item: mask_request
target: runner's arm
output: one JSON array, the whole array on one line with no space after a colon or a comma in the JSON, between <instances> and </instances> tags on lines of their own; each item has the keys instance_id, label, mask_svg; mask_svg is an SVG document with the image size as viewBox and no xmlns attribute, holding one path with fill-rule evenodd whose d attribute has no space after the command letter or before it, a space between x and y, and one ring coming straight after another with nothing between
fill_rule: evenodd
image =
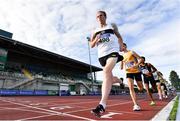
<instances>
[{"instance_id":1,"label":"runner's arm","mask_svg":"<svg viewBox=\"0 0 180 121\"><path fill-rule=\"evenodd\" d=\"M157 71L157 75L162 79L163 77L162 73L159 71Z\"/></svg>"},{"instance_id":2,"label":"runner's arm","mask_svg":"<svg viewBox=\"0 0 180 121\"><path fill-rule=\"evenodd\" d=\"M161 75L158 73L159 80L163 80L163 79L162 75Z\"/></svg>"},{"instance_id":3,"label":"runner's arm","mask_svg":"<svg viewBox=\"0 0 180 121\"><path fill-rule=\"evenodd\" d=\"M122 60L120 64L120 69L123 70L123 69L124 64Z\"/></svg>"},{"instance_id":4,"label":"runner's arm","mask_svg":"<svg viewBox=\"0 0 180 121\"><path fill-rule=\"evenodd\" d=\"M152 71L150 72L151 74L157 71L157 69L150 63L147 64L152 68Z\"/></svg>"},{"instance_id":5,"label":"runner's arm","mask_svg":"<svg viewBox=\"0 0 180 121\"><path fill-rule=\"evenodd\" d=\"M113 23L111 24L114 30L114 32L118 39L118 42L120 46L120 52L122 50L123 44L123 40L119 32L118 28L116 24Z\"/></svg>"},{"instance_id":6,"label":"runner's arm","mask_svg":"<svg viewBox=\"0 0 180 121\"><path fill-rule=\"evenodd\" d=\"M138 62L135 66L137 66L137 67L141 64L143 60L136 52L132 51L134 57L137 58Z\"/></svg>"},{"instance_id":7,"label":"runner's arm","mask_svg":"<svg viewBox=\"0 0 180 121\"><path fill-rule=\"evenodd\" d=\"M95 47L95 46L99 40L100 35L96 35L93 33L91 38L89 42L91 47L91 48Z\"/></svg>"}]
</instances>

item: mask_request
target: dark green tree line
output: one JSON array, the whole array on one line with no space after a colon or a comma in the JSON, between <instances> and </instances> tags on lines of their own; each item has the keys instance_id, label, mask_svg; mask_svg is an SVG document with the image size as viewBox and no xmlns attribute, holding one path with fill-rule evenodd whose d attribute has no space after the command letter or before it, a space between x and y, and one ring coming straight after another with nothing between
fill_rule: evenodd
<instances>
[{"instance_id":1,"label":"dark green tree line","mask_svg":"<svg viewBox=\"0 0 180 121\"><path fill-rule=\"evenodd\" d=\"M169 79L171 83L176 89L180 90L180 79L177 73L176 73L173 69L170 73Z\"/></svg>"}]
</instances>

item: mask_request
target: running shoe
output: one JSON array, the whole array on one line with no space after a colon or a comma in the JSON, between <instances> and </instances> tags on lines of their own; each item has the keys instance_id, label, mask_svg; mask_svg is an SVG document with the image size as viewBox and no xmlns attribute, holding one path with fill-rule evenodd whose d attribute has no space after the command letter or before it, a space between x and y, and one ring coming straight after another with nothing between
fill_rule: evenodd
<instances>
[{"instance_id":1,"label":"running shoe","mask_svg":"<svg viewBox=\"0 0 180 121\"><path fill-rule=\"evenodd\" d=\"M136 105L133 106L133 111L140 111L141 110L140 106Z\"/></svg>"},{"instance_id":2,"label":"running shoe","mask_svg":"<svg viewBox=\"0 0 180 121\"><path fill-rule=\"evenodd\" d=\"M103 112L104 114L105 110L104 108L100 103L96 108L91 110L91 114L92 112L96 117L100 118Z\"/></svg>"},{"instance_id":3,"label":"running shoe","mask_svg":"<svg viewBox=\"0 0 180 121\"><path fill-rule=\"evenodd\" d=\"M150 101L152 102L148 105L152 106L156 105L154 101Z\"/></svg>"}]
</instances>

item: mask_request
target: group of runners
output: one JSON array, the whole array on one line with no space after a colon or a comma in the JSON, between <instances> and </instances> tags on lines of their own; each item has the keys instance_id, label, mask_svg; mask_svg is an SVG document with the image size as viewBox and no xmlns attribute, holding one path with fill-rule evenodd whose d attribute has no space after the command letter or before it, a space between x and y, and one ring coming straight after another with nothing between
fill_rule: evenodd
<instances>
[{"instance_id":1,"label":"group of runners","mask_svg":"<svg viewBox=\"0 0 180 121\"><path fill-rule=\"evenodd\" d=\"M116 64L116 63L121 62L120 70L121 69L125 69L126 73L126 78L130 93L131 98L133 102L133 111L140 111L141 109L140 105L138 103L136 98L136 94L134 90L134 81L136 81L137 85L139 91L143 91L145 86L145 89L150 100L150 104L151 106L156 105L156 104L152 95L152 92L156 90L157 88L159 97L160 100L164 99L163 98L163 94L161 89L161 85L163 85L159 81L164 80L163 77L162 73L157 70L151 63L146 63L145 61L145 57L138 55L135 51L129 50L127 49L127 45L124 43L122 38L118 30L118 28L116 24L112 23L108 23L106 22L107 16L105 11L98 11L96 14L96 18L99 25L93 32L91 36L90 43L90 44L92 48L96 46L97 46L98 50L98 57L99 61L103 68L103 81L101 89L101 93L102 93L100 102L99 103L96 108L92 109L91 112L92 113L98 117L100 117L105 110L109 94L110 94L111 88L113 84L119 82L119 80L117 77L113 76L112 71ZM151 86L153 91L152 91L150 91L150 84L151 84ZM120 52L124 52L121 55ZM144 80L144 85L143 87L143 82ZM143 79L142 78L141 74L142 76L143 74ZM167 98L167 94L165 97Z\"/></svg>"}]
</instances>

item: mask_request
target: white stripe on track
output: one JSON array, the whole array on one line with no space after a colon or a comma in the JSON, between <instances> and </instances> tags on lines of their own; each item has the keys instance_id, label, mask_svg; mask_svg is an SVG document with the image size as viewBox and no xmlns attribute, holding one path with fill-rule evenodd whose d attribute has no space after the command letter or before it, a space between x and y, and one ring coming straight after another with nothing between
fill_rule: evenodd
<instances>
[{"instance_id":1,"label":"white stripe on track","mask_svg":"<svg viewBox=\"0 0 180 121\"><path fill-rule=\"evenodd\" d=\"M110 107L120 105L131 103L133 102L131 101L126 101L128 102L116 103L118 104L107 105L107 107ZM84 109L78 110L66 112L67 113L73 113L81 111L91 110L93 108L88 108ZM137 102L141 102L145 100L144 98L143 100L140 100ZM81 104L80 102L79 104Z\"/></svg>"},{"instance_id":2,"label":"white stripe on track","mask_svg":"<svg viewBox=\"0 0 180 121\"><path fill-rule=\"evenodd\" d=\"M48 115L37 116L35 117L29 118L19 119L15 121L19 121L30 120L40 118L51 116L54 116L56 114L50 114Z\"/></svg>"},{"instance_id":3,"label":"white stripe on track","mask_svg":"<svg viewBox=\"0 0 180 121\"><path fill-rule=\"evenodd\" d=\"M14 110L25 111L34 112L41 113L54 115L54 113L50 113L46 111L47 112L43 111L31 110L27 109L17 108L2 108L4 109L0 109L4 111L5 110Z\"/></svg>"},{"instance_id":4,"label":"white stripe on track","mask_svg":"<svg viewBox=\"0 0 180 121\"><path fill-rule=\"evenodd\" d=\"M0 98L1 101L8 102L13 104L20 105L26 107L40 110L49 112L54 113L57 115L62 115L63 117L63 115L76 118L82 119L86 120L95 121L95 120L89 118L78 116L65 113L55 111L41 108L31 106L18 103L6 100Z\"/></svg>"}]
</instances>

